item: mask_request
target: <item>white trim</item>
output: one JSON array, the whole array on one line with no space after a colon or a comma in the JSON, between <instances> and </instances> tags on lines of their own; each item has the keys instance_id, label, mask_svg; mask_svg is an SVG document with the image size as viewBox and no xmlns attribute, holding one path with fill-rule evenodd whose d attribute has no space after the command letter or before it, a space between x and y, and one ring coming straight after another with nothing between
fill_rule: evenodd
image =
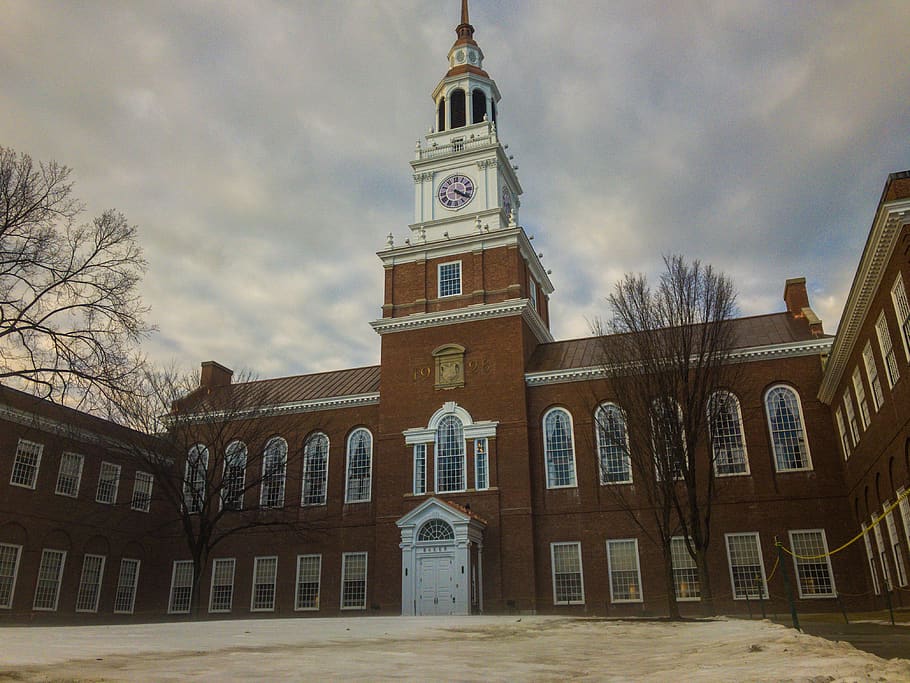
<instances>
[{"instance_id":1,"label":"white trim","mask_svg":"<svg viewBox=\"0 0 910 683\"><path fill-rule=\"evenodd\" d=\"M301 486L300 507L315 507L327 505L328 495L328 482L331 446L331 441L325 432L318 430L313 432L305 439L303 447L303 459L301 471ZM316 440L320 436L325 439L326 445L324 471L324 480L322 490L321 502L306 502L306 481L308 470L308 456L307 451L308 445Z\"/></svg>"},{"instance_id":2,"label":"white trim","mask_svg":"<svg viewBox=\"0 0 910 683\"><path fill-rule=\"evenodd\" d=\"M286 498L287 480L287 471L289 448L287 441L282 436L274 436L267 441L262 451L262 470L259 485L260 490L259 503L259 509L275 509L284 507ZM274 443L278 449L282 459L281 482L280 493L277 504L267 505L265 500L267 489L266 484L271 484L276 477L266 478L266 468L269 464L268 455L270 455L270 448Z\"/></svg>"},{"instance_id":3,"label":"white trim","mask_svg":"<svg viewBox=\"0 0 910 683\"><path fill-rule=\"evenodd\" d=\"M22 545L7 543L0 543L0 548L4 547L16 549L16 556L14 564L8 602L5 604L0 603L0 609L11 609L13 604L18 574L18 570L22 555Z\"/></svg>"},{"instance_id":4,"label":"white trim","mask_svg":"<svg viewBox=\"0 0 910 683\"><path fill-rule=\"evenodd\" d=\"M297 555L297 566L295 575L294 596L294 611L317 611L320 609L321 593L321 583L322 553L311 553L309 554L301 554ZM318 558L317 584L316 605L313 607L299 607L299 600L300 572L302 559L313 557Z\"/></svg>"},{"instance_id":5,"label":"white trim","mask_svg":"<svg viewBox=\"0 0 910 683\"><path fill-rule=\"evenodd\" d=\"M251 585L250 612L274 612L276 607L277 599L277 587L278 555L272 555L270 556L258 556L254 557L253 571ZM257 597L256 590L257 585L267 586L270 584L263 582L257 583L257 576L260 566L260 562L264 562L270 560L274 560L274 572L272 576L271 586L272 590L270 606L264 607L255 607Z\"/></svg>"},{"instance_id":6,"label":"white trim","mask_svg":"<svg viewBox=\"0 0 910 683\"><path fill-rule=\"evenodd\" d=\"M64 451L61 455L57 479L55 487L55 495L59 495L73 498L77 498L81 487L81 482L84 465L84 456L80 454L69 451ZM74 492L70 493L61 490L61 476L63 473L63 464L67 456L72 456L79 459L79 463L78 470L75 476L75 488Z\"/></svg>"},{"instance_id":7,"label":"white trim","mask_svg":"<svg viewBox=\"0 0 910 683\"><path fill-rule=\"evenodd\" d=\"M346 441L345 491L344 496L344 503L349 504L370 503L372 498L372 491L373 449L374 439L371 431L367 428L362 426L354 428L350 433ZM366 497L356 500L349 500L350 484L351 450L351 439L360 431L366 432L369 438L369 466L368 475L369 485Z\"/></svg>"},{"instance_id":8,"label":"white trim","mask_svg":"<svg viewBox=\"0 0 910 683\"><path fill-rule=\"evenodd\" d=\"M546 410L541 418L541 431L543 442L542 444L543 448L546 488L551 490L554 489L577 488L578 484L577 466L576 449L574 435L574 419L571 412L567 408L557 405ZM549 415L557 411L565 413L569 420L569 426L572 451L572 475L573 483L569 484L552 485L550 482L549 457L547 450L547 429L546 422Z\"/></svg>"},{"instance_id":9,"label":"white trim","mask_svg":"<svg viewBox=\"0 0 910 683\"><path fill-rule=\"evenodd\" d=\"M610 592L610 601L614 604L643 603L643 590L638 541L637 538L622 538L618 539L606 539L606 549L608 568L608 580ZM612 570L612 559L610 549L611 545L615 543L628 543L630 542L634 544L635 569L637 576L638 598L614 598Z\"/></svg>"},{"instance_id":10,"label":"white trim","mask_svg":"<svg viewBox=\"0 0 910 683\"><path fill-rule=\"evenodd\" d=\"M594 447L598 468L598 478L600 486L612 486L633 484L633 476L631 462L630 444L628 430L628 425L625 412L616 401L602 401L595 409L593 414L594 428ZM603 421L600 415L605 412L608 406L614 407L618 412L622 420L622 427L625 438L624 457L628 471L628 479L612 481L604 481L603 460L601 453L601 445L600 432L604 430Z\"/></svg>"},{"instance_id":11,"label":"white trim","mask_svg":"<svg viewBox=\"0 0 910 683\"><path fill-rule=\"evenodd\" d=\"M191 612L193 597L193 586L195 579L195 570L193 560L174 560L172 564L172 574L170 587L167 614L187 614ZM178 565L184 566L188 565L190 569L190 582L189 586L190 590L189 598L186 609L174 610L174 594L176 574Z\"/></svg>"},{"instance_id":12,"label":"white trim","mask_svg":"<svg viewBox=\"0 0 910 683\"><path fill-rule=\"evenodd\" d=\"M730 554L730 539L734 537L743 537L750 536L755 539L755 546L758 557L761 578L762 580L761 591L761 595L766 601L769 597L767 581L759 532L731 532L724 535L731 590L734 600L750 600L759 598L752 598L748 593L740 597L737 597L736 583L734 578L733 571L732 558Z\"/></svg>"},{"instance_id":13,"label":"white trim","mask_svg":"<svg viewBox=\"0 0 910 683\"><path fill-rule=\"evenodd\" d=\"M208 613L231 613L233 606L233 599L236 570L236 558L231 557L229 558L213 558L210 585L210 592L208 608ZM213 609L214 598L216 573L216 568L219 563L230 563L231 570L230 573L230 586L231 590L230 603L227 608ZM221 586L228 584L218 584Z\"/></svg>"},{"instance_id":14,"label":"white trim","mask_svg":"<svg viewBox=\"0 0 910 683\"><path fill-rule=\"evenodd\" d=\"M550 542L550 548L551 570L551 577L553 592L553 605L585 605L585 597L583 567L583 561L581 549L581 543L576 540L571 542ZM556 574L555 549L558 546L566 547L573 546L577 549L578 569L581 591L581 600L559 600L557 595Z\"/></svg>"},{"instance_id":15,"label":"white trim","mask_svg":"<svg viewBox=\"0 0 910 683\"><path fill-rule=\"evenodd\" d=\"M711 451L712 459L712 465L714 469L714 476L721 478L743 476L749 476L751 472L747 445L745 435L745 427L741 410L741 403L737 395L732 391L725 389L719 389L712 393L709 399L709 405L707 409L708 414L709 436L709 447ZM714 445L710 435L712 431L710 401L714 396L722 393L734 401L736 409L736 417L738 422L743 453L742 454L745 468L743 472L723 473L717 473L717 461L714 452Z\"/></svg>"},{"instance_id":16,"label":"white trim","mask_svg":"<svg viewBox=\"0 0 910 683\"><path fill-rule=\"evenodd\" d=\"M99 472L98 484L97 485L95 502L102 504L112 505L116 504L119 491L119 485L121 473L121 466L117 464L107 461L102 461ZM116 475L113 480L113 488L110 501L101 499L102 487L102 482L104 482L105 466L112 468Z\"/></svg>"},{"instance_id":17,"label":"white trim","mask_svg":"<svg viewBox=\"0 0 910 683\"><path fill-rule=\"evenodd\" d=\"M238 410L192 413L180 416L180 421L189 423L194 422L213 420L235 420L319 411L373 405L378 405L380 397L379 392L352 395L329 397L279 404L267 405Z\"/></svg>"},{"instance_id":18,"label":"white trim","mask_svg":"<svg viewBox=\"0 0 910 683\"><path fill-rule=\"evenodd\" d=\"M44 445L27 439L19 438L17 442L16 450L13 458L9 483L9 485L34 490L36 489L37 481L40 471L40 465L43 455L43 451ZM14 477L16 472L16 465L19 460L20 454L19 448L24 444L31 446L36 447L37 451L34 464L28 466L34 468L34 472L30 483L23 483L14 481ZM29 452L28 457L32 456Z\"/></svg>"},{"instance_id":19,"label":"white trim","mask_svg":"<svg viewBox=\"0 0 910 683\"><path fill-rule=\"evenodd\" d=\"M762 396L762 405L765 415L772 455L774 463L775 473L785 473L811 471L813 467L806 423L803 411L801 398L796 388L788 384L779 382L766 389ZM770 392L779 387L784 388L792 392L796 400L800 422L800 426L804 442L806 463L805 467L780 469L778 462L777 452L774 447L774 436L770 413L768 409L767 399Z\"/></svg>"},{"instance_id":20,"label":"white trim","mask_svg":"<svg viewBox=\"0 0 910 683\"><path fill-rule=\"evenodd\" d=\"M141 560L134 558L129 558L123 557L121 560L119 573L114 595L113 614L132 614L134 611L139 578L139 574L141 566ZM123 574L124 563L135 563L134 581L129 587L131 591L130 593L129 610L117 609L118 598L121 587L121 581Z\"/></svg>"},{"instance_id":21,"label":"white trim","mask_svg":"<svg viewBox=\"0 0 910 683\"><path fill-rule=\"evenodd\" d=\"M828 554L828 547L825 530L821 528L814 528L812 529L802 529L788 530L788 535L791 548L793 552L793 569L798 589L800 599L827 599L836 598L837 594L833 569ZM823 551L826 556L822 558L826 564L832 592L823 594L813 594L804 592L803 586L799 574L799 564L800 560L796 557L796 550L794 542L794 534L811 534L819 533L821 537ZM817 560L802 560L805 562L810 562L821 563L821 559Z\"/></svg>"},{"instance_id":22,"label":"white trim","mask_svg":"<svg viewBox=\"0 0 910 683\"><path fill-rule=\"evenodd\" d=\"M105 565L106 567L106 555L84 554L83 561L82 570L77 588L75 612L80 613L97 613L103 584ZM87 568L86 564L90 558L102 560L98 572L98 581L95 587L94 601L90 608L80 608L79 604Z\"/></svg>"},{"instance_id":23,"label":"white trim","mask_svg":"<svg viewBox=\"0 0 910 683\"><path fill-rule=\"evenodd\" d=\"M340 610L366 610L368 587L368 552L363 551L361 552L344 552L342 555L342 564L340 594ZM353 556L358 556L362 555L364 560L363 571L363 581L364 585L363 596L363 605L352 605L344 606L345 596L344 588L346 572L348 568L348 559Z\"/></svg>"},{"instance_id":24,"label":"white trim","mask_svg":"<svg viewBox=\"0 0 910 683\"><path fill-rule=\"evenodd\" d=\"M43 548L38 568L35 587L32 611L56 611L58 607L63 575L65 570L66 559L68 554L66 550L62 550L50 548ZM59 571L55 579L55 586L54 603L52 607L37 607L38 593L41 580L41 567L46 553L56 553L61 555Z\"/></svg>"},{"instance_id":25,"label":"white trim","mask_svg":"<svg viewBox=\"0 0 910 683\"><path fill-rule=\"evenodd\" d=\"M462 259L452 261L448 261L437 264L437 298L442 299L449 298L462 295L463 289L463 278ZM458 291L450 294L442 295L442 268L447 266L457 265L458 269Z\"/></svg>"}]
</instances>

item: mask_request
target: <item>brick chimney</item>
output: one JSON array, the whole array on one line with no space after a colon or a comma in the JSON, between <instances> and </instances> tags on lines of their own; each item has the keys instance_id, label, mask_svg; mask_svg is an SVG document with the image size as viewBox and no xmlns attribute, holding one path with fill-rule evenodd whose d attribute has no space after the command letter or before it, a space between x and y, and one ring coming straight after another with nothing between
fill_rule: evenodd
<instances>
[{"instance_id":1,"label":"brick chimney","mask_svg":"<svg viewBox=\"0 0 910 683\"><path fill-rule=\"evenodd\" d=\"M200 388L212 389L229 385L231 384L233 372L232 370L214 361L206 361L201 363L201 371Z\"/></svg>"},{"instance_id":2,"label":"brick chimney","mask_svg":"<svg viewBox=\"0 0 910 683\"><path fill-rule=\"evenodd\" d=\"M810 307L806 285L805 277L786 279L783 297L788 312L795 318L807 320L810 332L816 337L824 334L822 321Z\"/></svg>"}]
</instances>

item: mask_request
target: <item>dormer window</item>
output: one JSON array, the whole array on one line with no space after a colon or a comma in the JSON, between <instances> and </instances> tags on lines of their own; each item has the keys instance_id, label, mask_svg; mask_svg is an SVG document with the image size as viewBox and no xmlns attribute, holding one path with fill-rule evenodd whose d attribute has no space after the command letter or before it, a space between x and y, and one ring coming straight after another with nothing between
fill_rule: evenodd
<instances>
[{"instance_id":1,"label":"dormer window","mask_svg":"<svg viewBox=\"0 0 910 683\"><path fill-rule=\"evenodd\" d=\"M438 295L440 298L458 295L462 293L461 280L461 260L455 262L445 263L438 265Z\"/></svg>"}]
</instances>

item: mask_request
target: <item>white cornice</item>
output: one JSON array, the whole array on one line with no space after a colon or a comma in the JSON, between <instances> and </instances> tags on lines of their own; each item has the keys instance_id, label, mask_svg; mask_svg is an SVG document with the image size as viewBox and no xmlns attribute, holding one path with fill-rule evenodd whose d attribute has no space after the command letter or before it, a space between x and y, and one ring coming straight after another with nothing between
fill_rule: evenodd
<instances>
[{"instance_id":1,"label":"white cornice","mask_svg":"<svg viewBox=\"0 0 910 683\"><path fill-rule=\"evenodd\" d=\"M478 304L462 308L432 313L417 313L402 317L378 319L369 323L379 335L481 320L521 315L541 343L553 342L552 335L528 299L511 299L503 302L490 304Z\"/></svg>"},{"instance_id":2,"label":"white cornice","mask_svg":"<svg viewBox=\"0 0 910 683\"><path fill-rule=\"evenodd\" d=\"M205 420L231 420L294 414L363 406L379 404L379 391L361 394L321 398L278 404L266 405L228 411L217 411L185 414L181 416L181 420L192 422L197 422Z\"/></svg>"},{"instance_id":3,"label":"white cornice","mask_svg":"<svg viewBox=\"0 0 910 683\"><path fill-rule=\"evenodd\" d=\"M838 329L835 341L820 388L818 396L822 402L830 404L852 354L872 303L881 286L883 276L893 253L903 226L910 221L910 198L882 204L878 211L856 272Z\"/></svg>"},{"instance_id":4,"label":"white cornice","mask_svg":"<svg viewBox=\"0 0 910 683\"><path fill-rule=\"evenodd\" d=\"M80 441L104 445L114 441L109 436L101 435L94 431L82 428L63 422L42 416L6 405L0 405L0 419L35 428L45 432L52 433Z\"/></svg>"},{"instance_id":5,"label":"white cornice","mask_svg":"<svg viewBox=\"0 0 910 683\"><path fill-rule=\"evenodd\" d=\"M747 363L787 357L794 357L825 354L830 351L833 340L828 338L744 348L731 351L727 360L733 363ZM599 365L524 374L526 386L536 386L602 379L607 376L607 367Z\"/></svg>"}]
</instances>

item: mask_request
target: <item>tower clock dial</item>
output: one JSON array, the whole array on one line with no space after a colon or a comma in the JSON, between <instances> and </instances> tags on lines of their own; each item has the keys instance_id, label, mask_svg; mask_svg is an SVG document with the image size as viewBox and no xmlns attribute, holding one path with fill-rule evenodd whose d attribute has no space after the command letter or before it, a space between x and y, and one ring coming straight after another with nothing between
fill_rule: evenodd
<instances>
[{"instance_id":1,"label":"tower clock dial","mask_svg":"<svg viewBox=\"0 0 910 683\"><path fill-rule=\"evenodd\" d=\"M469 177L460 174L456 174L448 177L442 181L437 190L437 198L441 205L449 209L457 210L468 204L473 199L475 192L475 184Z\"/></svg>"}]
</instances>

